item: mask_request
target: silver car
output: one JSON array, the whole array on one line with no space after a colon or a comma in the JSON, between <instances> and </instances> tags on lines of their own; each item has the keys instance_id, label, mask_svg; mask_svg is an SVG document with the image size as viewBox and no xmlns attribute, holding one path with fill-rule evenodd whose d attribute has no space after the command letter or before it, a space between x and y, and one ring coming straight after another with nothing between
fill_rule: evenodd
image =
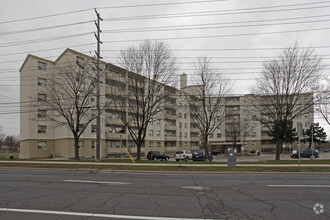
<instances>
[{"instance_id":1,"label":"silver car","mask_svg":"<svg viewBox=\"0 0 330 220\"><path fill-rule=\"evenodd\" d=\"M175 157L176 161L183 160L185 161L192 160L192 152L189 150L182 150L180 151L176 151Z\"/></svg>"}]
</instances>

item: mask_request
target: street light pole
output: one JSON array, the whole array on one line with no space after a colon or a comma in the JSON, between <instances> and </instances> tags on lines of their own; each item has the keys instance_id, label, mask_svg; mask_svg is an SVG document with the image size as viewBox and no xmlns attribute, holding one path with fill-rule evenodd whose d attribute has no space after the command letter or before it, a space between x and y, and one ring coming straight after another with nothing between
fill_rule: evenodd
<instances>
[{"instance_id":1,"label":"street light pole","mask_svg":"<svg viewBox=\"0 0 330 220\"><path fill-rule=\"evenodd\" d=\"M122 151L123 147L122 140L122 131L120 134L120 138L121 152L121 156L120 154L121 161L123 159L122 156Z\"/></svg>"},{"instance_id":2,"label":"street light pole","mask_svg":"<svg viewBox=\"0 0 330 220\"><path fill-rule=\"evenodd\" d=\"M101 33L100 26L100 21L102 21L102 19L96 9L95 10L97 17L97 23L95 22L97 29L97 35L95 35L97 40L97 133L96 137L97 135L96 155L95 160L98 162L102 161L101 160L101 124L100 111L101 113L100 106L100 58L101 60L100 53L100 43L101 45L100 36L100 31Z\"/></svg>"}]
</instances>

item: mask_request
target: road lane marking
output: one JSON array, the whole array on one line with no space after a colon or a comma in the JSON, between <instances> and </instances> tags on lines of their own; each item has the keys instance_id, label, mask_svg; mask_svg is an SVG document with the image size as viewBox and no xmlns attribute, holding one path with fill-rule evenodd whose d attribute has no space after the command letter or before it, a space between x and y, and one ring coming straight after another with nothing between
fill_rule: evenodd
<instances>
[{"instance_id":1,"label":"road lane marking","mask_svg":"<svg viewBox=\"0 0 330 220\"><path fill-rule=\"evenodd\" d=\"M101 184L108 184L123 185L131 184L132 183L124 182L115 182L99 181L95 181L79 180L62 180L65 182L81 183L86 183Z\"/></svg>"},{"instance_id":2,"label":"road lane marking","mask_svg":"<svg viewBox=\"0 0 330 220\"><path fill-rule=\"evenodd\" d=\"M2 208L0 208L0 211L7 212L31 213L37 214L41 214L62 215L73 216L94 217L108 218L125 219L134 219L155 220L196 220L201 218L187 218L167 217L161 217L141 216L122 215L108 214L91 213L75 212L56 211L46 210L42 210L22 209Z\"/></svg>"},{"instance_id":3,"label":"road lane marking","mask_svg":"<svg viewBox=\"0 0 330 220\"><path fill-rule=\"evenodd\" d=\"M330 188L330 185L267 185L267 187L298 187L313 188Z\"/></svg>"},{"instance_id":4,"label":"road lane marking","mask_svg":"<svg viewBox=\"0 0 330 220\"><path fill-rule=\"evenodd\" d=\"M181 188L187 189L200 190L198 191L204 190L208 190L209 188L209 187L195 186L184 186Z\"/></svg>"}]
</instances>

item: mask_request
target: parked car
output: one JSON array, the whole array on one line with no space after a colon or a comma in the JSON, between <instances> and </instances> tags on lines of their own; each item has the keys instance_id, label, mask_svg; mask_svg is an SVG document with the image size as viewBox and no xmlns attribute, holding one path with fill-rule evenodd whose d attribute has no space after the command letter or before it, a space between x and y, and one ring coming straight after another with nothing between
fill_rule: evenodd
<instances>
[{"instance_id":1,"label":"parked car","mask_svg":"<svg viewBox=\"0 0 330 220\"><path fill-rule=\"evenodd\" d=\"M179 151L176 151L175 157L176 161L182 160L186 161L191 160L193 159L192 152L189 150L183 150Z\"/></svg>"},{"instance_id":2,"label":"parked car","mask_svg":"<svg viewBox=\"0 0 330 220\"><path fill-rule=\"evenodd\" d=\"M312 155L312 150L310 149L306 149L301 152L300 153L300 157L303 158L310 158ZM313 150L313 155L316 159L317 158L319 157L319 152L317 150ZM292 158L299 158L299 154L298 151L292 154L291 155Z\"/></svg>"},{"instance_id":3,"label":"parked car","mask_svg":"<svg viewBox=\"0 0 330 220\"><path fill-rule=\"evenodd\" d=\"M212 149L211 152L212 155L219 155L220 154L220 150L218 149Z\"/></svg>"},{"instance_id":4,"label":"parked car","mask_svg":"<svg viewBox=\"0 0 330 220\"><path fill-rule=\"evenodd\" d=\"M168 161L170 157L167 155L159 151L149 151L147 155L147 159L152 160L164 160Z\"/></svg>"},{"instance_id":5,"label":"parked car","mask_svg":"<svg viewBox=\"0 0 330 220\"><path fill-rule=\"evenodd\" d=\"M212 161L213 159L213 157L210 153L207 157L204 150L194 150L193 153L193 161L205 161L207 160Z\"/></svg>"}]
</instances>

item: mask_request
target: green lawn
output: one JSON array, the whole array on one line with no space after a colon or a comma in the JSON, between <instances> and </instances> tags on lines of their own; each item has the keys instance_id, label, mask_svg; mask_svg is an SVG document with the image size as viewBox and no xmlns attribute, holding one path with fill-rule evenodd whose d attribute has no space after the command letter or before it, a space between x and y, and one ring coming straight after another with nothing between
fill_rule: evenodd
<instances>
[{"instance_id":1,"label":"green lawn","mask_svg":"<svg viewBox=\"0 0 330 220\"><path fill-rule=\"evenodd\" d=\"M75 169L98 170L127 170L150 171L168 171L175 172L173 171L186 172L330 172L330 169L326 167L264 167L238 167L234 168L220 167L199 167L175 166L145 166L141 165L137 166L117 165L101 165L69 164L41 164L19 163L0 163L0 167L13 167L36 168L54 168Z\"/></svg>"},{"instance_id":2,"label":"green lawn","mask_svg":"<svg viewBox=\"0 0 330 220\"><path fill-rule=\"evenodd\" d=\"M10 156L13 155L15 159L16 158L18 157L18 153L0 153L0 159L10 159Z\"/></svg>"}]
</instances>

